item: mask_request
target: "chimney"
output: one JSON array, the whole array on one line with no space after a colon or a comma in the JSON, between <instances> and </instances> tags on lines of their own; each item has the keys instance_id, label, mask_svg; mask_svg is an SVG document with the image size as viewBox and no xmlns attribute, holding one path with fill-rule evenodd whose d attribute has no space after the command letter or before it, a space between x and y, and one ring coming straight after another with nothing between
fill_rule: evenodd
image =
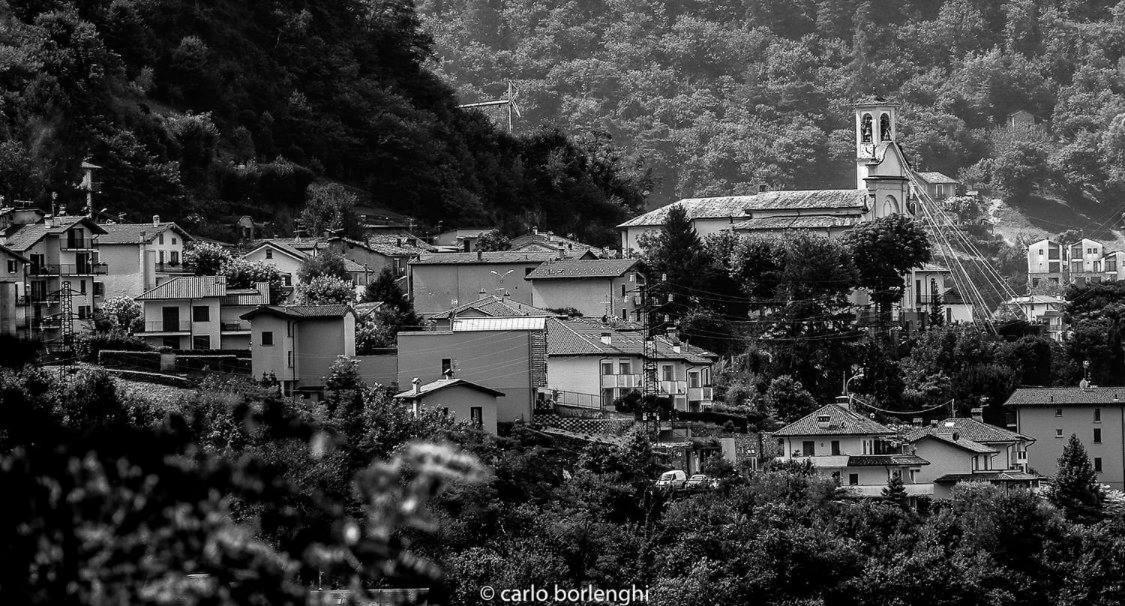
<instances>
[{"instance_id":1,"label":"chimney","mask_svg":"<svg viewBox=\"0 0 1125 606\"><path fill-rule=\"evenodd\" d=\"M605 331L601 333L600 339L603 344L608 345L612 345L612 341L611 332Z\"/></svg>"},{"instance_id":2,"label":"chimney","mask_svg":"<svg viewBox=\"0 0 1125 606\"><path fill-rule=\"evenodd\" d=\"M829 429L831 424L831 419L830 415L824 414L817 416L816 421L818 429Z\"/></svg>"},{"instance_id":3,"label":"chimney","mask_svg":"<svg viewBox=\"0 0 1125 606\"><path fill-rule=\"evenodd\" d=\"M921 417L913 417L912 420L912 425L916 427L921 427L923 423L923 418Z\"/></svg>"},{"instance_id":4,"label":"chimney","mask_svg":"<svg viewBox=\"0 0 1125 606\"><path fill-rule=\"evenodd\" d=\"M845 395L841 395L836 397L836 404L842 408L846 410L851 410L851 404L850 397Z\"/></svg>"},{"instance_id":5,"label":"chimney","mask_svg":"<svg viewBox=\"0 0 1125 606\"><path fill-rule=\"evenodd\" d=\"M412 379L413 390L415 394L421 394L421 382L419 378L416 377Z\"/></svg>"},{"instance_id":6,"label":"chimney","mask_svg":"<svg viewBox=\"0 0 1125 606\"><path fill-rule=\"evenodd\" d=\"M480 250L478 250L477 253L477 260L479 261L483 259L483 252Z\"/></svg>"},{"instance_id":7,"label":"chimney","mask_svg":"<svg viewBox=\"0 0 1125 606\"><path fill-rule=\"evenodd\" d=\"M564 251L561 247L557 251L557 258L558 260L562 260L565 258Z\"/></svg>"},{"instance_id":8,"label":"chimney","mask_svg":"<svg viewBox=\"0 0 1125 606\"><path fill-rule=\"evenodd\" d=\"M533 226L531 229L532 234L534 235L538 235L538 230L537 226Z\"/></svg>"},{"instance_id":9,"label":"chimney","mask_svg":"<svg viewBox=\"0 0 1125 606\"><path fill-rule=\"evenodd\" d=\"M672 346L674 353L678 354L682 352L682 348L680 344L676 343Z\"/></svg>"},{"instance_id":10,"label":"chimney","mask_svg":"<svg viewBox=\"0 0 1125 606\"><path fill-rule=\"evenodd\" d=\"M763 193L768 191L768 185L765 183L760 183L758 187L758 189L759 193Z\"/></svg>"},{"instance_id":11,"label":"chimney","mask_svg":"<svg viewBox=\"0 0 1125 606\"><path fill-rule=\"evenodd\" d=\"M443 377L446 379L452 379L454 374L454 373L452 368L448 368L443 371Z\"/></svg>"},{"instance_id":12,"label":"chimney","mask_svg":"<svg viewBox=\"0 0 1125 606\"><path fill-rule=\"evenodd\" d=\"M951 436L951 437L953 441L957 441L959 438L960 437L958 433L957 432L953 432Z\"/></svg>"},{"instance_id":13,"label":"chimney","mask_svg":"<svg viewBox=\"0 0 1125 606\"><path fill-rule=\"evenodd\" d=\"M156 214L152 215L152 221L153 225L159 225L161 221L160 215Z\"/></svg>"},{"instance_id":14,"label":"chimney","mask_svg":"<svg viewBox=\"0 0 1125 606\"><path fill-rule=\"evenodd\" d=\"M974 421L983 422L983 407L975 407L970 410L971 417Z\"/></svg>"}]
</instances>

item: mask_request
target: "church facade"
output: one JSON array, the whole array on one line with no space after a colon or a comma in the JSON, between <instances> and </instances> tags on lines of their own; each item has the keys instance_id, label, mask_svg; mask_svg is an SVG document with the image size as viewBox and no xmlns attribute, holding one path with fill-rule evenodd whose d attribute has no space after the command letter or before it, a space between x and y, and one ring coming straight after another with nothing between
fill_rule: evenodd
<instances>
[{"instance_id":1,"label":"church facade","mask_svg":"<svg viewBox=\"0 0 1125 606\"><path fill-rule=\"evenodd\" d=\"M917 210L909 177L910 167L896 141L897 105L885 101L878 100L856 104L855 110L856 189L763 191L753 195L684 199L646 213L618 226L623 251L640 251L640 241L648 234L658 233L673 206L682 206L696 231L701 237L729 230L742 234L767 234L798 230L837 236L859 223L894 214L905 213L913 216Z\"/></svg>"}]
</instances>

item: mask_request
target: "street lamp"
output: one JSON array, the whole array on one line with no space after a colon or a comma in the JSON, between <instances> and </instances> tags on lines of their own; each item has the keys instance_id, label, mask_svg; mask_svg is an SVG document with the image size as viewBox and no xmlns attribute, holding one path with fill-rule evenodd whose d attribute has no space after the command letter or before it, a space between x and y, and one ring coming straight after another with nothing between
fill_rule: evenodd
<instances>
[{"instance_id":1,"label":"street lamp","mask_svg":"<svg viewBox=\"0 0 1125 606\"><path fill-rule=\"evenodd\" d=\"M849 386L852 381L856 379L860 379L865 377L864 372L860 372L847 379L844 385L844 395L850 395Z\"/></svg>"}]
</instances>

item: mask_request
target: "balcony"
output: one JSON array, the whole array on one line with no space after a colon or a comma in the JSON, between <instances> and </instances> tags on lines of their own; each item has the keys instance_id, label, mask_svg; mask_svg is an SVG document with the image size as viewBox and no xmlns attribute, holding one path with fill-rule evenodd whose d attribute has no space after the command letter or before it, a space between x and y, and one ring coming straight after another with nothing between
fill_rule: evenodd
<instances>
[{"instance_id":1,"label":"balcony","mask_svg":"<svg viewBox=\"0 0 1125 606\"><path fill-rule=\"evenodd\" d=\"M61 239L60 244L63 250L91 250L95 248L95 244L94 240L90 238L72 237L68 237Z\"/></svg>"},{"instance_id":2,"label":"balcony","mask_svg":"<svg viewBox=\"0 0 1125 606\"><path fill-rule=\"evenodd\" d=\"M687 400L690 402L709 402L713 400L713 387L708 386L706 387L689 387L687 390Z\"/></svg>"},{"instance_id":3,"label":"balcony","mask_svg":"<svg viewBox=\"0 0 1125 606\"><path fill-rule=\"evenodd\" d=\"M165 334L176 333L189 333L191 329L191 322L187 320L173 321L175 322L155 321L145 321L143 333L161 333Z\"/></svg>"},{"instance_id":4,"label":"balcony","mask_svg":"<svg viewBox=\"0 0 1125 606\"><path fill-rule=\"evenodd\" d=\"M16 306L46 305L50 304L49 297L44 293L31 293L33 294L19 296L16 301Z\"/></svg>"},{"instance_id":5,"label":"balcony","mask_svg":"<svg viewBox=\"0 0 1125 606\"><path fill-rule=\"evenodd\" d=\"M108 266L104 263L79 263L77 264L51 264L31 265L28 271L29 275L36 276L71 276L104 275L108 274Z\"/></svg>"},{"instance_id":6,"label":"balcony","mask_svg":"<svg viewBox=\"0 0 1125 606\"><path fill-rule=\"evenodd\" d=\"M221 322L221 333L228 333L249 332L251 328L250 322L244 321L238 321L234 322L231 321Z\"/></svg>"},{"instance_id":7,"label":"balcony","mask_svg":"<svg viewBox=\"0 0 1125 606\"><path fill-rule=\"evenodd\" d=\"M687 382L683 380L662 380L658 382L660 393L671 395L684 395L687 391Z\"/></svg>"},{"instance_id":8,"label":"balcony","mask_svg":"<svg viewBox=\"0 0 1125 606\"><path fill-rule=\"evenodd\" d=\"M603 389L614 388L627 388L625 389L637 388L641 386L641 379L640 375L630 374L611 374L611 375L601 375L601 386Z\"/></svg>"},{"instance_id":9,"label":"balcony","mask_svg":"<svg viewBox=\"0 0 1125 606\"><path fill-rule=\"evenodd\" d=\"M155 271L160 273L183 274L189 274L193 272L184 265L185 264L179 263L155 262Z\"/></svg>"}]
</instances>

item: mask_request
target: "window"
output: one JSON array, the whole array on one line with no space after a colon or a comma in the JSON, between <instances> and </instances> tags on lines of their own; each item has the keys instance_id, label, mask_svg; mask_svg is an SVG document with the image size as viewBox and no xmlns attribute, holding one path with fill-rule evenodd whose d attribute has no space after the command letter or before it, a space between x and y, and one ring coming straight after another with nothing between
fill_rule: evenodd
<instances>
[{"instance_id":1,"label":"window","mask_svg":"<svg viewBox=\"0 0 1125 606\"><path fill-rule=\"evenodd\" d=\"M177 239L174 235L171 239L171 244L175 245L179 242L177 242Z\"/></svg>"},{"instance_id":2,"label":"window","mask_svg":"<svg viewBox=\"0 0 1125 606\"><path fill-rule=\"evenodd\" d=\"M453 367L452 366L452 359L442 359L441 366L441 371L443 376L448 373L452 371Z\"/></svg>"},{"instance_id":3,"label":"window","mask_svg":"<svg viewBox=\"0 0 1125 606\"><path fill-rule=\"evenodd\" d=\"M601 388L601 403L603 407L609 407L613 402L615 396L613 388Z\"/></svg>"},{"instance_id":4,"label":"window","mask_svg":"<svg viewBox=\"0 0 1125 606\"><path fill-rule=\"evenodd\" d=\"M698 371L689 372L689 387L694 388L700 388L700 375Z\"/></svg>"},{"instance_id":5,"label":"window","mask_svg":"<svg viewBox=\"0 0 1125 606\"><path fill-rule=\"evenodd\" d=\"M7 269L8 273L16 273L18 269L18 262L14 260L7 260Z\"/></svg>"},{"instance_id":6,"label":"window","mask_svg":"<svg viewBox=\"0 0 1125 606\"><path fill-rule=\"evenodd\" d=\"M294 368L293 351L291 350L287 352L287 363L289 368Z\"/></svg>"},{"instance_id":7,"label":"window","mask_svg":"<svg viewBox=\"0 0 1125 606\"><path fill-rule=\"evenodd\" d=\"M1044 252L1044 250L1043 249L1039 249L1038 252L1039 256L1043 256Z\"/></svg>"},{"instance_id":8,"label":"window","mask_svg":"<svg viewBox=\"0 0 1125 606\"><path fill-rule=\"evenodd\" d=\"M265 251L265 258L268 259L272 259L273 257L273 252L270 248Z\"/></svg>"},{"instance_id":9,"label":"window","mask_svg":"<svg viewBox=\"0 0 1125 606\"><path fill-rule=\"evenodd\" d=\"M161 265L165 264L165 251L161 250L159 251L158 252L158 258L159 262Z\"/></svg>"},{"instance_id":10,"label":"window","mask_svg":"<svg viewBox=\"0 0 1125 606\"><path fill-rule=\"evenodd\" d=\"M1094 411L1094 422L1101 422L1101 413L1100 408L1095 408Z\"/></svg>"},{"instance_id":11,"label":"window","mask_svg":"<svg viewBox=\"0 0 1125 606\"><path fill-rule=\"evenodd\" d=\"M84 280L79 280L80 291L80 295L81 294L85 295L87 292L87 285L86 287L87 282Z\"/></svg>"},{"instance_id":12,"label":"window","mask_svg":"<svg viewBox=\"0 0 1125 606\"><path fill-rule=\"evenodd\" d=\"M292 337L293 322L286 322L286 336L288 337Z\"/></svg>"},{"instance_id":13,"label":"window","mask_svg":"<svg viewBox=\"0 0 1125 606\"><path fill-rule=\"evenodd\" d=\"M1055 437L1058 438L1062 438L1063 436L1063 430L1060 428L1056 428L1055 433Z\"/></svg>"},{"instance_id":14,"label":"window","mask_svg":"<svg viewBox=\"0 0 1125 606\"><path fill-rule=\"evenodd\" d=\"M623 282L623 284L621 284L621 296L624 297L626 296L626 286Z\"/></svg>"},{"instance_id":15,"label":"window","mask_svg":"<svg viewBox=\"0 0 1125 606\"><path fill-rule=\"evenodd\" d=\"M263 331L261 334L261 346L271 346L274 344L272 331Z\"/></svg>"},{"instance_id":16,"label":"window","mask_svg":"<svg viewBox=\"0 0 1125 606\"><path fill-rule=\"evenodd\" d=\"M1093 463L1095 473L1096 472L1102 472L1102 457L1095 457Z\"/></svg>"},{"instance_id":17,"label":"window","mask_svg":"<svg viewBox=\"0 0 1125 606\"><path fill-rule=\"evenodd\" d=\"M619 362L619 374L626 375L632 375L631 368L631 362Z\"/></svg>"},{"instance_id":18,"label":"window","mask_svg":"<svg viewBox=\"0 0 1125 606\"><path fill-rule=\"evenodd\" d=\"M531 273L535 268L531 267L529 268L525 268L524 271L525 273L525 277Z\"/></svg>"},{"instance_id":19,"label":"window","mask_svg":"<svg viewBox=\"0 0 1125 606\"><path fill-rule=\"evenodd\" d=\"M192 348L198 350L206 350L211 348L210 343L210 335L200 335L192 337Z\"/></svg>"},{"instance_id":20,"label":"window","mask_svg":"<svg viewBox=\"0 0 1125 606\"><path fill-rule=\"evenodd\" d=\"M162 338L162 346L172 349L178 349L180 345L180 338L177 336L166 336Z\"/></svg>"},{"instance_id":21,"label":"window","mask_svg":"<svg viewBox=\"0 0 1125 606\"><path fill-rule=\"evenodd\" d=\"M78 319L83 320L92 317L91 310L90 306L79 306L78 311Z\"/></svg>"},{"instance_id":22,"label":"window","mask_svg":"<svg viewBox=\"0 0 1125 606\"><path fill-rule=\"evenodd\" d=\"M162 245L164 244L164 234L162 233L160 233L158 237L158 243Z\"/></svg>"},{"instance_id":23,"label":"window","mask_svg":"<svg viewBox=\"0 0 1125 606\"><path fill-rule=\"evenodd\" d=\"M174 266L179 265L180 261L179 256L179 251L170 251L170 264Z\"/></svg>"},{"instance_id":24,"label":"window","mask_svg":"<svg viewBox=\"0 0 1125 606\"><path fill-rule=\"evenodd\" d=\"M627 320L627 310L625 309L621 309L620 311L621 319L623 320Z\"/></svg>"},{"instance_id":25,"label":"window","mask_svg":"<svg viewBox=\"0 0 1125 606\"><path fill-rule=\"evenodd\" d=\"M815 441L803 441L802 446L803 456L815 456Z\"/></svg>"},{"instance_id":26,"label":"window","mask_svg":"<svg viewBox=\"0 0 1125 606\"><path fill-rule=\"evenodd\" d=\"M601 362L601 375L614 375L613 368L613 362Z\"/></svg>"},{"instance_id":27,"label":"window","mask_svg":"<svg viewBox=\"0 0 1125 606\"><path fill-rule=\"evenodd\" d=\"M1055 417L1062 417L1063 415L1063 410L1060 408L1056 408L1055 411Z\"/></svg>"},{"instance_id":28,"label":"window","mask_svg":"<svg viewBox=\"0 0 1125 606\"><path fill-rule=\"evenodd\" d=\"M94 296L99 297L104 297L105 293L105 284L101 282L93 282L93 292Z\"/></svg>"},{"instance_id":29,"label":"window","mask_svg":"<svg viewBox=\"0 0 1125 606\"><path fill-rule=\"evenodd\" d=\"M664 365L662 368L662 380L667 381L674 381L674 369L672 365Z\"/></svg>"},{"instance_id":30,"label":"window","mask_svg":"<svg viewBox=\"0 0 1125 606\"><path fill-rule=\"evenodd\" d=\"M838 456L841 454L840 449L840 440L832 440L831 443L831 454L834 456Z\"/></svg>"},{"instance_id":31,"label":"window","mask_svg":"<svg viewBox=\"0 0 1125 606\"><path fill-rule=\"evenodd\" d=\"M858 474L852 473L850 474L849 475L849 485L855 486L859 484L859 479Z\"/></svg>"},{"instance_id":32,"label":"window","mask_svg":"<svg viewBox=\"0 0 1125 606\"><path fill-rule=\"evenodd\" d=\"M193 306L192 311L192 316L193 322L210 322L209 315L210 308L207 306Z\"/></svg>"},{"instance_id":33,"label":"window","mask_svg":"<svg viewBox=\"0 0 1125 606\"><path fill-rule=\"evenodd\" d=\"M1093 443L1100 444L1102 441L1101 429L1096 427L1093 431Z\"/></svg>"},{"instance_id":34,"label":"window","mask_svg":"<svg viewBox=\"0 0 1125 606\"><path fill-rule=\"evenodd\" d=\"M292 274L287 273L282 275L282 281L284 286L288 287L292 286Z\"/></svg>"},{"instance_id":35,"label":"window","mask_svg":"<svg viewBox=\"0 0 1125 606\"><path fill-rule=\"evenodd\" d=\"M470 414L471 424L475 427L479 428L483 426L483 411L482 407L470 407Z\"/></svg>"}]
</instances>

